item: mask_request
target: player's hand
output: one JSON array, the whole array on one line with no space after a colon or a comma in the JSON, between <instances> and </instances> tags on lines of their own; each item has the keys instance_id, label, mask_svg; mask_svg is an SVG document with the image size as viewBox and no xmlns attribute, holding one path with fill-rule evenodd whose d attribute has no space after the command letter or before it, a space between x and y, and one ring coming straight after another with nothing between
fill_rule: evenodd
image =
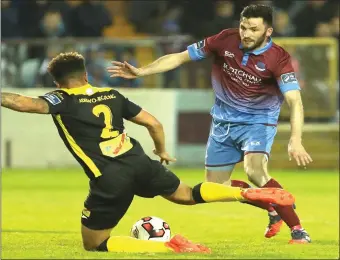
<instances>
[{"instance_id":1,"label":"player's hand","mask_svg":"<svg viewBox=\"0 0 340 260\"><path fill-rule=\"evenodd\" d=\"M291 161L292 158L294 158L299 166L305 166L313 161L310 155L307 153L300 140L291 139L288 145L288 152L289 160Z\"/></svg>"},{"instance_id":2,"label":"player's hand","mask_svg":"<svg viewBox=\"0 0 340 260\"><path fill-rule=\"evenodd\" d=\"M155 148L153 151L155 155L159 156L160 158L160 162L163 164L164 161L168 166L169 162L176 162L176 159L171 157L167 152L158 152Z\"/></svg>"},{"instance_id":3,"label":"player's hand","mask_svg":"<svg viewBox=\"0 0 340 260\"><path fill-rule=\"evenodd\" d=\"M133 66L125 61L124 63L116 61L113 61L112 64L114 65L107 68L107 71L111 74L110 77L121 77L127 79L133 79L138 77L139 75L140 77L141 70Z\"/></svg>"}]
</instances>

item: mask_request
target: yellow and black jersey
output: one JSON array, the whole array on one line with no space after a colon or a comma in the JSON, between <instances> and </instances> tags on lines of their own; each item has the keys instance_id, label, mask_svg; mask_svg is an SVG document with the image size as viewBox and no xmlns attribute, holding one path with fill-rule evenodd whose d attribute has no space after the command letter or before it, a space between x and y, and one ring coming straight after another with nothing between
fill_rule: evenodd
<instances>
[{"instance_id":1,"label":"yellow and black jersey","mask_svg":"<svg viewBox=\"0 0 340 260\"><path fill-rule=\"evenodd\" d=\"M62 139L69 150L84 169L90 179L100 176L107 164L127 154L137 154L144 153L139 143L135 140L127 136L124 130L124 124L123 119L129 119L136 116L141 110L141 107L130 101L117 91L110 88L97 88L88 84L81 87L66 89L59 89L41 96L49 105L49 112L52 116L55 124Z\"/></svg>"}]
</instances>

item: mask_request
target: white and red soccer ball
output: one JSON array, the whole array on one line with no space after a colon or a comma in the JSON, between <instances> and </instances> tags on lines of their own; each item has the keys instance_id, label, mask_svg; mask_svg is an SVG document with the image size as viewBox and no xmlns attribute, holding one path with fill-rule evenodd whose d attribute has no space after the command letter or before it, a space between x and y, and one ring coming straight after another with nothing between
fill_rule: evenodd
<instances>
[{"instance_id":1,"label":"white and red soccer ball","mask_svg":"<svg viewBox=\"0 0 340 260\"><path fill-rule=\"evenodd\" d=\"M144 217L136 222L133 226L132 226L130 235L135 238L143 240L147 240L160 241L166 242L170 240L171 239L171 235L170 226L162 219L157 217L151 216L147 216L149 217Z\"/></svg>"}]
</instances>

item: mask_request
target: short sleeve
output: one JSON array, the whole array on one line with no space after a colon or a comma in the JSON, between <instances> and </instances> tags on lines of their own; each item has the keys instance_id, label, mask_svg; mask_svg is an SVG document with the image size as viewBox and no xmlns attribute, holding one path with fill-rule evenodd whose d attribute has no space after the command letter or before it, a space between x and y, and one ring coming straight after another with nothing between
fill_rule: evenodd
<instances>
[{"instance_id":1,"label":"short sleeve","mask_svg":"<svg viewBox=\"0 0 340 260\"><path fill-rule=\"evenodd\" d=\"M279 59L277 65L275 66L274 75L277 81L278 85L280 89L283 94L288 91L293 90L300 90L300 87L297 79L296 74L293 68L291 59L290 55L286 52L282 50L282 54L281 54Z\"/></svg>"},{"instance_id":2,"label":"short sleeve","mask_svg":"<svg viewBox=\"0 0 340 260\"><path fill-rule=\"evenodd\" d=\"M122 114L123 118L128 120L134 117L139 114L142 109L140 106L131 101L127 98L123 96L123 95L119 93L119 94L122 99Z\"/></svg>"},{"instance_id":3,"label":"short sleeve","mask_svg":"<svg viewBox=\"0 0 340 260\"><path fill-rule=\"evenodd\" d=\"M49 107L49 113L52 114L59 114L66 113L67 111L67 105L68 95L65 93L61 91L53 91L46 94L42 96L39 96L39 98L44 99L47 103Z\"/></svg>"},{"instance_id":4,"label":"short sleeve","mask_svg":"<svg viewBox=\"0 0 340 260\"><path fill-rule=\"evenodd\" d=\"M218 43L219 40L222 36L222 34L225 34L226 30L221 32L220 33L206 38L200 41L190 45L187 48L191 60L196 61L201 60L207 57L213 53L217 51Z\"/></svg>"}]
</instances>

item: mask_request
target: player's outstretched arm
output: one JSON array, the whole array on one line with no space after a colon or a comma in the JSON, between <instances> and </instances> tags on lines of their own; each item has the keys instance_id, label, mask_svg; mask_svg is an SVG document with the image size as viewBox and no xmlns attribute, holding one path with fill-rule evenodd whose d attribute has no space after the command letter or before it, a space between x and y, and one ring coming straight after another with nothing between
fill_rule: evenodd
<instances>
[{"instance_id":1,"label":"player's outstretched arm","mask_svg":"<svg viewBox=\"0 0 340 260\"><path fill-rule=\"evenodd\" d=\"M112 75L109 77L120 77L128 79L131 79L139 77L168 71L176 68L186 62L191 61L188 50L178 53L169 54L161 57L155 61L150 64L140 68L135 67L125 61L124 63L116 61L112 62L113 66L107 68L107 71Z\"/></svg>"},{"instance_id":2,"label":"player's outstretched arm","mask_svg":"<svg viewBox=\"0 0 340 260\"><path fill-rule=\"evenodd\" d=\"M290 90L292 91L287 91L284 95L287 103L290 109L291 136L288 147L288 151L289 159L294 158L299 166L301 165L305 166L312 161L311 157L305 150L302 144L302 132L304 121L304 114L302 101L300 91L298 90Z\"/></svg>"},{"instance_id":3,"label":"player's outstretched arm","mask_svg":"<svg viewBox=\"0 0 340 260\"><path fill-rule=\"evenodd\" d=\"M46 101L42 99L38 98L34 98L13 93L3 92L1 94L1 106L17 111L22 112L33 113L44 114L48 114L49 112L49 107Z\"/></svg>"},{"instance_id":4,"label":"player's outstretched arm","mask_svg":"<svg viewBox=\"0 0 340 260\"><path fill-rule=\"evenodd\" d=\"M166 152L165 143L165 136L162 124L152 115L146 111L142 109L140 113L139 113L134 117L128 120L140 125L141 125L147 128L152 139L153 139L155 147L154 153L161 158L161 160L160 158L161 163L165 162L169 165L169 162L174 162L177 160L174 158L170 157L168 153Z\"/></svg>"}]
</instances>

